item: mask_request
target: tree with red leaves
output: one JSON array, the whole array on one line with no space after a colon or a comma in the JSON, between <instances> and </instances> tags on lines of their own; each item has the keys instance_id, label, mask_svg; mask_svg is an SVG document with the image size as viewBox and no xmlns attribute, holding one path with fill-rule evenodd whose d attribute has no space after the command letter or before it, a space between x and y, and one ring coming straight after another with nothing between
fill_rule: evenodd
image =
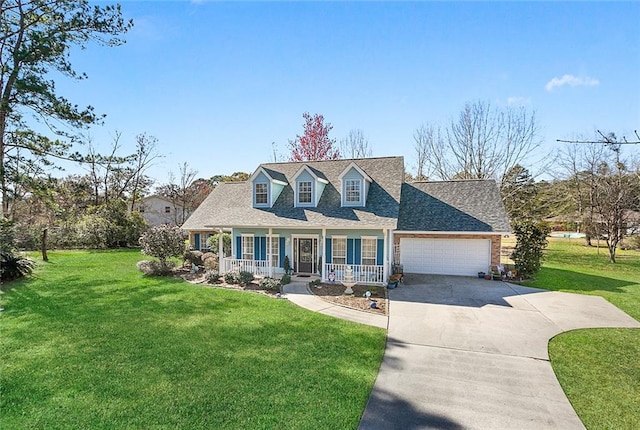
<instances>
[{"instance_id":1,"label":"tree with red leaves","mask_svg":"<svg viewBox=\"0 0 640 430\"><path fill-rule=\"evenodd\" d=\"M323 115L319 114L310 115L306 112L302 115L305 121L304 128L304 132L303 136L297 135L295 140L290 140L289 145L291 152L290 161L334 160L340 158L340 153L338 149L334 149L334 145L336 144L336 140L328 137L329 131L334 127L329 123L325 124Z\"/></svg>"}]
</instances>

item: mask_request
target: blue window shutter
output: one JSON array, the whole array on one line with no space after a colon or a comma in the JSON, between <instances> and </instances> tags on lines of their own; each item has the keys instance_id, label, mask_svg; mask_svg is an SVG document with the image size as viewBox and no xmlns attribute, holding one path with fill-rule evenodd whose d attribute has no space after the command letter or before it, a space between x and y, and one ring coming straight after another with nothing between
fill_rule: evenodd
<instances>
[{"instance_id":1,"label":"blue window shutter","mask_svg":"<svg viewBox=\"0 0 640 430\"><path fill-rule=\"evenodd\" d=\"M347 264L354 264L354 240L352 239L347 239Z\"/></svg>"},{"instance_id":2,"label":"blue window shutter","mask_svg":"<svg viewBox=\"0 0 640 430\"><path fill-rule=\"evenodd\" d=\"M377 265L381 265L383 264L384 252L384 239L378 239L377 242Z\"/></svg>"},{"instance_id":3,"label":"blue window shutter","mask_svg":"<svg viewBox=\"0 0 640 430\"><path fill-rule=\"evenodd\" d=\"M354 256L355 254L354 260L354 264L362 264L361 259L361 239L355 239L354 242Z\"/></svg>"},{"instance_id":4,"label":"blue window shutter","mask_svg":"<svg viewBox=\"0 0 640 430\"><path fill-rule=\"evenodd\" d=\"M327 261L325 262L328 264L332 262L332 239L330 238L326 238L325 242L326 256Z\"/></svg>"},{"instance_id":5,"label":"blue window shutter","mask_svg":"<svg viewBox=\"0 0 640 430\"><path fill-rule=\"evenodd\" d=\"M280 236L279 241L279 267L282 268L284 267L285 247L285 238Z\"/></svg>"},{"instance_id":6,"label":"blue window shutter","mask_svg":"<svg viewBox=\"0 0 640 430\"><path fill-rule=\"evenodd\" d=\"M200 234L196 233L195 235L194 233L194 249L199 250L200 250Z\"/></svg>"},{"instance_id":7,"label":"blue window shutter","mask_svg":"<svg viewBox=\"0 0 640 430\"><path fill-rule=\"evenodd\" d=\"M266 237L260 237L260 260L267 260L266 246L267 244Z\"/></svg>"},{"instance_id":8,"label":"blue window shutter","mask_svg":"<svg viewBox=\"0 0 640 430\"><path fill-rule=\"evenodd\" d=\"M259 260L259 253L260 249L259 245L260 245L258 237L254 237L254 260Z\"/></svg>"},{"instance_id":9,"label":"blue window shutter","mask_svg":"<svg viewBox=\"0 0 640 430\"><path fill-rule=\"evenodd\" d=\"M241 259L242 257L242 240L241 236L237 236L236 239L236 251L237 259Z\"/></svg>"}]
</instances>

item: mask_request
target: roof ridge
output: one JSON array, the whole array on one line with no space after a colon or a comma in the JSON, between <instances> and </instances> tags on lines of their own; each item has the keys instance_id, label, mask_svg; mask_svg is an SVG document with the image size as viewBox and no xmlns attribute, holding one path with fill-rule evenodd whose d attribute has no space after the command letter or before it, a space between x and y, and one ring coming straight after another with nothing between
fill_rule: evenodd
<instances>
[{"instance_id":1,"label":"roof ridge","mask_svg":"<svg viewBox=\"0 0 640 430\"><path fill-rule=\"evenodd\" d=\"M330 160L317 160L295 161L284 161L272 162L260 163L260 165L258 166L271 165L300 164L313 163L341 162L348 161L374 160L387 159L402 159L405 157L401 155L397 156L385 156L375 157L353 158L342 158Z\"/></svg>"},{"instance_id":2,"label":"roof ridge","mask_svg":"<svg viewBox=\"0 0 640 430\"><path fill-rule=\"evenodd\" d=\"M496 180L494 179L488 178L484 179L473 178L469 179L461 179L439 180L427 180L419 181L405 182L410 184L413 183L448 183L471 182L494 182L495 184Z\"/></svg>"}]
</instances>

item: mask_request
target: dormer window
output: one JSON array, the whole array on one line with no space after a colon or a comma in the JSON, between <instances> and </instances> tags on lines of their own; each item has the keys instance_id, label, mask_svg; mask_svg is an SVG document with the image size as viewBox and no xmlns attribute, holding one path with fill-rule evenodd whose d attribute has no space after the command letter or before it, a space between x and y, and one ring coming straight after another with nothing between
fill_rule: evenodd
<instances>
[{"instance_id":1,"label":"dormer window","mask_svg":"<svg viewBox=\"0 0 640 430\"><path fill-rule=\"evenodd\" d=\"M318 205L324 189L328 182L323 173L307 165L303 165L293 177L294 203L295 207L315 207Z\"/></svg>"},{"instance_id":2,"label":"dormer window","mask_svg":"<svg viewBox=\"0 0 640 430\"><path fill-rule=\"evenodd\" d=\"M256 183L255 186L255 201L256 205L266 205L268 202L268 187L266 183Z\"/></svg>"},{"instance_id":3,"label":"dormer window","mask_svg":"<svg viewBox=\"0 0 640 430\"><path fill-rule=\"evenodd\" d=\"M282 191L287 184L285 175L281 173L263 166L260 166L250 178L252 185L252 197L253 207L262 208L273 207L274 204L278 199Z\"/></svg>"},{"instance_id":4,"label":"dormer window","mask_svg":"<svg viewBox=\"0 0 640 430\"><path fill-rule=\"evenodd\" d=\"M345 187L346 195L345 197L347 204L357 204L361 203L361 180L355 180L349 179L345 181Z\"/></svg>"},{"instance_id":5,"label":"dormer window","mask_svg":"<svg viewBox=\"0 0 640 430\"><path fill-rule=\"evenodd\" d=\"M340 173L342 205L344 207L365 207L366 205L368 191L372 180L364 171L353 162Z\"/></svg>"},{"instance_id":6,"label":"dormer window","mask_svg":"<svg viewBox=\"0 0 640 430\"><path fill-rule=\"evenodd\" d=\"M308 181L298 182L298 203L303 204L310 204L312 201L312 182Z\"/></svg>"}]
</instances>

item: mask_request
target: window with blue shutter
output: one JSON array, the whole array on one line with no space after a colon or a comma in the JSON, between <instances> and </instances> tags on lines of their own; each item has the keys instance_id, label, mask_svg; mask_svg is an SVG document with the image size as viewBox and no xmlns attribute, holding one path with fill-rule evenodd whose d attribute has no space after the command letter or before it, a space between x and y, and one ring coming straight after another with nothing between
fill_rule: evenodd
<instances>
[{"instance_id":1,"label":"window with blue shutter","mask_svg":"<svg viewBox=\"0 0 640 430\"><path fill-rule=\"evenodd\" d=\"M354 264L358 264L358 265L362 264L361 255L361 239L355 239L354 242Z\"/></svg>"},{"instance_id":2,"label":"window with blue shutter","mask_svg":"<svg viewBox=\"0 0 640 430\"><path fill-rule=\"evenodd\" d=\"M236 258L238 259L242 259L242 238L241 236L237 236L236 239Z\"/></svg>"},{"instance_id":3,"label":"window with blue shutter","mask_svg":"<svg viewBox=\"0 0 640 430\"><path fill-rule=\"evenodd\" d=\"M200 250L200 234L196 233L195 235L194 233L194 249L196 250Z\"/></svg>"},{"instance_id":4,"label":"window with blue shutter","mask_svg":"<svg viewBox=\"0 0 640 430\"><path fill-rule=\"evenodd\" d=\"M377 242L377 265L383 265L384 251L384 239L378 239Z\"/></svg>"},{"instance_id":5,"label":"window with blue shutter","mask_svg":"<svg viewBox=\"0 0 640 430\"><path fill-rule=\"evenodd\" d=\"M327 261L326 262L327 264L332 262L332 239L330 238L326 238L325 242L326 256Z\"/></svg>"}]
</instances>

